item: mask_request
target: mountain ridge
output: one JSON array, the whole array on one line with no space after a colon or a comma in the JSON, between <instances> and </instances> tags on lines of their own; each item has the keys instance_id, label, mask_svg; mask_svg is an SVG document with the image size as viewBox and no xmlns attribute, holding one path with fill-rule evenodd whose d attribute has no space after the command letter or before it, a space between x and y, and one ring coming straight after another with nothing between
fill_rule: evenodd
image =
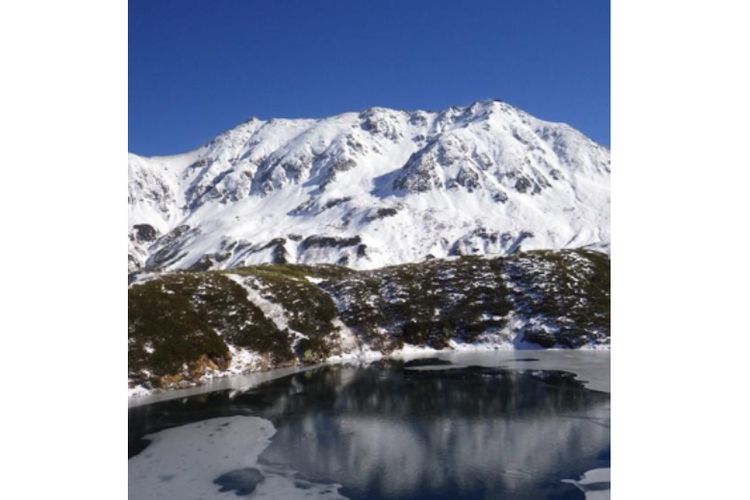
<instances>
[{"instance_id":1,"label":"mountain ridge","mask_svg":"<svg viewBox=\"0 0 750 500\"><path fill-rule=\"evenodd\" d=\"M204 146L179 155L144 157L129 153L129 272L187 269L225 269L263 263L339 264L362 269L462 255L506 255L520 250L588 247L608 251L609 239L609 151L566 124L542 121L503 102L495 100L437 111L403 111L377 107L318 119L250 119L214 138Z\"/></svg>"}]
</instances>

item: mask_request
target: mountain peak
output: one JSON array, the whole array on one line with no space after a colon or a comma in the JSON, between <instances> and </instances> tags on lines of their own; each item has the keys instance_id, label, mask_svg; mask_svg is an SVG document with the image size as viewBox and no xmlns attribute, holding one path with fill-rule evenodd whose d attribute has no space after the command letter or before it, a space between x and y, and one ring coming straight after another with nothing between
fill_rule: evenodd
<instances>
[{"instance_id":1,"label":"mountain peak","mask_svg":"<svg viewBox=\"0 0 750 500\"><path fill-rule=\"evenodd\" d=\"M169 157L147 158L129 154L130 269L224 268L263 262L335 263L364 268L463 254L503 254L523 248L607 247L609 240L609 151L566 125L542 121L501 101L492 99L438 111L403 111L380 107L318 119L249 119L193 152Z\"/></svg>"}]
</instances>

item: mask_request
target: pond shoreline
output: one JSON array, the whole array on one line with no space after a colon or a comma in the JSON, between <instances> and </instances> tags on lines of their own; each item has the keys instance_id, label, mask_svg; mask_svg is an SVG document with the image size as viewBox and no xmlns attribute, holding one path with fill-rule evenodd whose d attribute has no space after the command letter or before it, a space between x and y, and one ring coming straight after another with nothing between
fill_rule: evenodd
<instances>
[{"instance_id":1,"label":"pond shoreline","mask_svg":"<svg viewBox=\"0 0 750 500\"><path fill-rule=\"evenodd\" d=\"M464 346L460 349L440 350L426 348L411 348L386 355L372 351L357 355L333 357L322 363L273 369L242 374L231 374L202 381L191 387L174 389L154 390L145 394L128 394L128 407L131 408L163 401L228 389L242 392L263 383L293 374L329 365L351 365L360 366L383 360L407 361L429 357L450 361L453 367L463 367L471 365L486 366L502 366L506 368L521 369L561 370L573 373L587 388L604 392L610 392L609 373L610 349L503 349L480 346ZM429 369L429 367L415 367L411 369Z\"/></svg>"}]
</instances>

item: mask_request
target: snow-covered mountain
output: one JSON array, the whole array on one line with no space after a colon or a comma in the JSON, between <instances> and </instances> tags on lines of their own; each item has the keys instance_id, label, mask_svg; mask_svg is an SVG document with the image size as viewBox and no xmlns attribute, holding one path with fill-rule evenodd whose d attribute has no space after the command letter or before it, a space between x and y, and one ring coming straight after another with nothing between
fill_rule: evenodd
<instances>
[{"instance_id":1,"label":"snow-covered mountain","mask_svg":"<svg viewBox=\"0 0 750 500\"><path fill-rule=\"evenodd\" d=\"M592 247L607 250L609 245L609 151L567 125L543 121L500 101L480 101L466 107L452 107L441 112L405 111L377 108L320 119L251 119L196 150L175 156L153 157L129 156L129 270L230 268L266 262L337 263L362 270L453 255L511 253L519 249Z\"/></svg>"}]
</instances>

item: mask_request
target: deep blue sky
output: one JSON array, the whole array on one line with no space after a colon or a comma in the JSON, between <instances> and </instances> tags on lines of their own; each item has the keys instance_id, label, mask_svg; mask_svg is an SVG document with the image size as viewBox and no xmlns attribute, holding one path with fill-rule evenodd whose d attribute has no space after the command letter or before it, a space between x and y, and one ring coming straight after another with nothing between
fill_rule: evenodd
<instances>
[{"instance_id":1,"label":"deep blue sky","mask_svg":"<svg viewBox=\"0 0 750 500\"><path fill-rule=\"evenodd\" d=\"M376 106L410 109L438 109L496 97L544 119L569 123L602 144L610 145L610 37L608 0L413 0L129 0L129 151L146 155L178 153L198 146L249 117L319 117Z\"/></svg>"}]
</instances>

